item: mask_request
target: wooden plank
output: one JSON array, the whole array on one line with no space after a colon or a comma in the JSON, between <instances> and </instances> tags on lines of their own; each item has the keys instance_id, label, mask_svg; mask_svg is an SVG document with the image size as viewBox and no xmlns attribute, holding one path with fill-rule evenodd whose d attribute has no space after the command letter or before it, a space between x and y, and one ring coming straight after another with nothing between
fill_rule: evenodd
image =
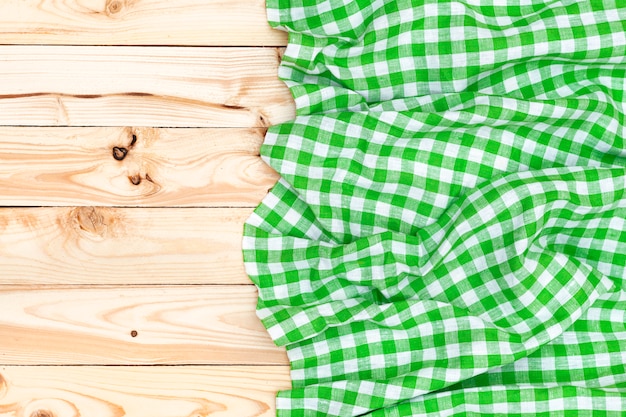
<instances>
[{"instance_id":1,"label":"wooden plank","mask_svg":"<svg viewBox=\"0 0 626 417\"><path fill-rule=\"evenodd\" d=\"M250 366L208 367L193 366L189 367L40 367L0 367L0 416L63 417L87 416L114 417L124 416L131 417L224 417L228 416L247 417L275 416L275 391L290 388L288 367L254 367Z\"/></svg>"},{"instance_id":2,"label":"wooden plank","mask_svg":"<svg viewBox=\"0 0 626 417\"><path fill-rule=\"evenodd\" d=\"M294 104L288 89L276 76L281 50L277 48L222 48L55 46L0 46L0 125L188 127L263 127L290 119L294 116Z\"/></svg>"},{"instance_id":3,"label":"wooden plank","mask_svg":"<svg viewBox=\"0 0 626 417\"><path fill-rule=\"evenodd\" d=\"M275 346L255 314L256 288L250 284L237 286L53 287L0 286L0 364L94 364L98 365L151 364L288 364L284 349Z\"/></svg>"},{"instance_id":4,"label":"wooden plank","mask_svg":"<svg viewBox=\"0 0 626 417\"><path fill-rule=\"evenodd\" d=\"M287 39L285 32L271 29L267 23L264 0L177 0L174 4L167 0L94 0L68 1L40 0L1 0L0 5L0 42L7 44L121 45L186 45L209 46L257 46L286 45Z\"/></svg>"},{"instance_id":5,"label":"wooden plank","mask_svg":"<svg viewBox=\"0 0 626 417\"><path fill-rule=\"evenodd\" d=\"M56 208L0 208L0 283L7 284L170 284L251 284L243 270L241 247L243 223L253 209L151 208L60 207Z\"/></svg>"},{"instance_id":6,"label":"wooden plank","mask_svg":"<svg viewBox=\"0 0 626 417\"><path fill-rule=\"evenodd\" d=\"M62 128L0 127L0 206L58 206L81 205L120 206L209 206L255 207L278 179L278 174L261 161L258 154L265 132L265 128L231 129L80 128Z\"/></svg>"}]
</instances>

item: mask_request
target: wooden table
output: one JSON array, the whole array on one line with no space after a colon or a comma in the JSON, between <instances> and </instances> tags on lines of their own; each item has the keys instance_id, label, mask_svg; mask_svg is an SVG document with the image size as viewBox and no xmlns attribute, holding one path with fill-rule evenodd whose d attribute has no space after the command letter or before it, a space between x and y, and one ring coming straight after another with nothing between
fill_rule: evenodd
<instances>
[{"instance_id":1,"label":"wooden table","mask_svg":"<svg viewBox=\"0 0 626 417\"><path fill-rule=\"evenodd\" d=\"M257 155L267 126L293 118L294 106L289 92L275 74L287 37L266 25L264 0L4 0L0 1L0 326L0 416L24 417L122 416L161 417L273 416L275 391L289 387L288 363L284 350L275 347L254 314L256 292L244 272L241 257L242 223L278 178Z\"/></svg>"}]
</instances>

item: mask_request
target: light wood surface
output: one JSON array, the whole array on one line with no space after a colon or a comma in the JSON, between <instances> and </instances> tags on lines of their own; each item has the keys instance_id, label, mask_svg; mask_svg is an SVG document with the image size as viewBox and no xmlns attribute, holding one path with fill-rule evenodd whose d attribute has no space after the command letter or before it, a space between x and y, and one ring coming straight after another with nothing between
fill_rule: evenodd
<instances>
[{"instance_id":1,"label":"light wood surface","mask_svg":"<svg viewBox=\"0 0 626 417\"><path fill-rule=\"evenodd\" d=\"M0 204L10 206L35 206L39 205L60 206L78 205L125 206L203 206L254 207L277 180L277 174L259 159L258 154L265 132L265 128L218 129L103 128L0 127Z\"/></svg>"},{"instance_id":2,"label":"light wood surface","mask_svg":"<svg viewBox=\"0 0 626 417\"><path fill-rule=\"evenodd\" d=\"M142 284L251 284L243 269L241 249L243 223L253 210L248 208L148 208L144 209L99 207L43 207L39 208L0 208L0 264L2 268L0 284L95 284L99 285Z\"/></svg>"},{"instance_id":3,"label":"light wood surface","mask_svg":"<svg viewBox=\"0 0 626 417\"><path fill-rule=\"evenodd\" d=\"M294 116L293 102L287 88L276 76L281 52L280 48L227 48L41 46L0 45L0 125L195 127L265 127L288 120Z\"/></svg>"},{"instance_id":4,"label":"light wood surface","mask_svg":"<svg viewBox=\"0 0 626 417\"><path fill-rule=\"evenodd\" d=\"M140 366L136 367L84 367L6 366L0 368L0 417L65 417L86 416L109 417L133 416L168 417L269 417L275 415L274 394L277 390L289 388L288 366L211 366L161 367Z\"/></svg>"},{"instance_id":5,"label":"light wood surface","mask_svg":"<svg viewBox=\"0 0 626 417\"><path fill-rule=\"evenodd\" d=\"M1 0L0 5L0 39L2 43L21 44L150 45L242 46L276 45L286 45L287 38L284 32L272 30L266 22L265 0L156 0Z\"/></svg>"},{"instance_id":6,"label":"light wood surface","mask_svg":"<svg viewBox=\"0 0 626 417\"><path fill-rule=\"evenodd\" d=\"M113 365L136 364L264 364L287 364L284 349L275 347L255 314L256 289L251 285L203 286L68 286L64 287L8 286L0 286L0 303L2 310L0 317L0 362L4 364L100 364Z\"/></svg>"},{"instance_id":7,"label":"light wood surface","mask_svg":"<svg viewBox=\"0 0 626 417\"><path fill-rule=\"evenodd\" d=\"M289 387L289 367L284 349L275 347L255 314L256 290L244 273L241 250L243 222L277 179L276 173L264 164L258 154L267 127L291 119L296 112L289 91L276 75L287 37L267 24L263 0L0 0L0 417L146 417L242 417L275 415L275 392Z\"/></svg>"}]
</instances>

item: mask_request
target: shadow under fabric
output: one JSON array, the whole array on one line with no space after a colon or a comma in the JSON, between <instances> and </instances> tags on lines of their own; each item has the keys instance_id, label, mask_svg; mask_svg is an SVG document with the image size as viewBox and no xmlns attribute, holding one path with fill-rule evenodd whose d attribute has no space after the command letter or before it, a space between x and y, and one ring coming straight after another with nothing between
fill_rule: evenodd
<instances>
[{"instance_id":1,"label":"shadow under fabric","mask_svg":"<svg viewBox=\"0 0 626 417\"><path fill-rule=\"evenodd\" d=\"M574 1L515 0L411 1L267 0L269 24L289 33L289 43L278 73L296 98L296 120L270 127L260 153L282 177L245 224L243 245L246 271L259 290L257 313L276 344L286 347L291 364L292 389L277 393L278 416L623 416L626 411L626 169L624 98L626 79L626 2L614 0Z\"/></svg>"}]
</instances>

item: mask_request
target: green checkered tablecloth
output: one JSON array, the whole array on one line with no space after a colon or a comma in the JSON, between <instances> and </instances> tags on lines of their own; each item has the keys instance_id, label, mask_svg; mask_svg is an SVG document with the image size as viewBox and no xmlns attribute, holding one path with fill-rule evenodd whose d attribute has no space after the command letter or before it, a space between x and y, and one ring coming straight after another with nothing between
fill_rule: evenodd
<instances>
[{"instance_id":1,"label":"green checkered tablecloth","mask_svg":"<svg viewBox=\"0 0 626 417\"><path fill-rule=\"evenodd\" d=\"M626 150L625 146L626 0L415 0L411 1L267 0L270 25L289 32L289 44L278 72L296 98L296 120L271 127L262 146L262 158L282 177L245 224L243 245L246 271L259 290L258 315L276 344L286 347L291 364L292 389L277 394L278 416L567 416L626 416Z\"/></svg>"}]
</instances>

